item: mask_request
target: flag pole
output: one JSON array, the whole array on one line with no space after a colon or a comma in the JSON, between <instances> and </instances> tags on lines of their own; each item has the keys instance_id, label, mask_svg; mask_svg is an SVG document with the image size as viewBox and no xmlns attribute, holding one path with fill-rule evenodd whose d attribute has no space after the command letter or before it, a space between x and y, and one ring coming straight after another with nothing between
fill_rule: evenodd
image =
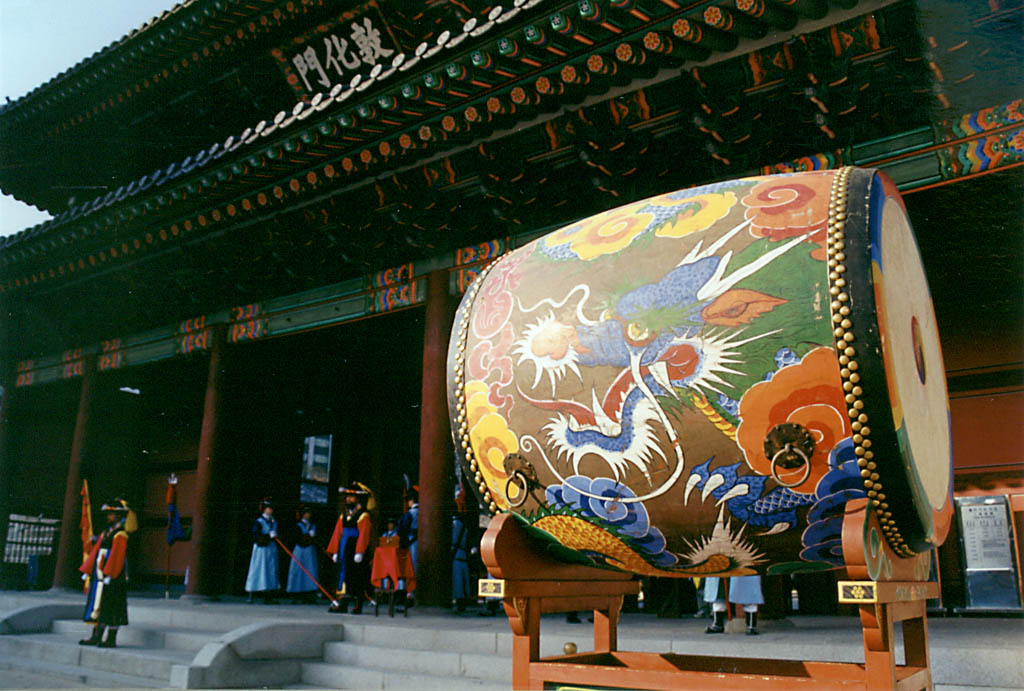
<instances>
[{"instance_id":1,"label":"flag pole","mask_svg":"<svg viewBox=\"0 0 1024 691\"><path fill-rule=\"evenodd\" d=\"M339 602L319 583L299 560L292 554L278 537L273 538L284 551L302 570L312 581L327 598L331 600L331 606L339 606Z\"/></svg>"},{"instance_id":2,"label":"flag pole","mask_svg":"<svg viewBox=\"0 0 1024 691\"><path fill-rule=\"evenodd\" d=\"M171 551L174 541L171 537L173 523L171 509L172 505L176 506L176 487L178 480L176 473L172 473L168 479L167 499L168 511L167 523L168 533L165 567L165 599L170 599L170 594L169 587L171 560Z\"/></svg>"}]
</instances>

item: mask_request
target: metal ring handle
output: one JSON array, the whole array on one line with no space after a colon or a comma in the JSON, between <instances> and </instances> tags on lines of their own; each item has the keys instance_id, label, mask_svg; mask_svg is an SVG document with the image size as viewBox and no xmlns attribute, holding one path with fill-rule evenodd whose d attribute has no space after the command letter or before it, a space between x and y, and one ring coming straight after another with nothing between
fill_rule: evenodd
<instances>
[{"instance_id":1,"label":"metal ring handle","mask_svg":"<svg viewBox=\"0 0 1024 691\"><path fill-rule=\"evenodd\" d=\"M784 447L778 450L773 456L771 460L770 471L771 476L777 483L783 487L790 488L798 486L804 483L809 477L811 469L810 460L805 452L799 448L787 443ZM780 456L785 453L794 453L802 458L804 462L804 471L801 477L797 481L789 483L782 480L778 475L777 470L777 466Z\"/></svg>"},{"instance_id":2,"label":"metal ring handle","mask_svg":"<svg viewBox=\"0 0 1024 691\"><path fill-rule=\"evenodd\" d=\"M524 505L529 495L529 484L524 474L519 471L514 471L512 475L507 480L505 488L505 493L506 499L512 508L517 508ZM516 500L512 499L509 490L514 482L520 490Z\"/></svg>"}]
</instances>

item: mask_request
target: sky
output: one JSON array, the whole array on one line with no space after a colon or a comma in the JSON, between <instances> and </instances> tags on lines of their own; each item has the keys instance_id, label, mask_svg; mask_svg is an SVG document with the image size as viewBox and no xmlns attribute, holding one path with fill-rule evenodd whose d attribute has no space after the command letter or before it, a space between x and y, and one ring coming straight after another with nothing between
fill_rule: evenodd
<instances>
[{"instance_id":1,"label":"sky","mask_svg":"<svg viewBox=\"0 0 1024 691\"><path fill-rule=\"evenodd\" d=\"M177 0L0 0L0 101L15 100L102 48L120 39L128 32L174 6ZM0 237L10 235L47 220L50 215L4 194L0 199Z\"/></svg>"}]
</instances>

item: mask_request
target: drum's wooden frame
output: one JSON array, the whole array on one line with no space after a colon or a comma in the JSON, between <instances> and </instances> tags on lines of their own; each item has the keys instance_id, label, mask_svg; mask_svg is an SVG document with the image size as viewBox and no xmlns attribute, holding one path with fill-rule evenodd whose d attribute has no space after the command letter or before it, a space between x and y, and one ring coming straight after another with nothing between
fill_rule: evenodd
<instances>
[{"instance_id":1,"label":"drum's wooden frame","mask_svg":"<svg viewBox=\"0 0 1024 691\"><path fill-rule=\"evenodd\" d=\"M864 638L865 664L736 658L617 651L617 626L624 595L638 593L640 584L627 573L559 562L540 552L514 515L496 515L482 539L482 557L494 580L481 581L481 594L502 599L513 633L513 689L544 689L546 683L674 691L678 689L930 689L932 685L927 642L926 599L938 596L938 584L927 582L928 553L911 559L898 558L883 539L876 541L870 536L879 523L863 499L848 503L842 536L849 577L856 580L839 582L840 602L858 604ZM539 639L541 613L594 610L594 652L541 658ZM894 624L902 621L906 664L896 664Z\"/></svg>"}]
</instances>

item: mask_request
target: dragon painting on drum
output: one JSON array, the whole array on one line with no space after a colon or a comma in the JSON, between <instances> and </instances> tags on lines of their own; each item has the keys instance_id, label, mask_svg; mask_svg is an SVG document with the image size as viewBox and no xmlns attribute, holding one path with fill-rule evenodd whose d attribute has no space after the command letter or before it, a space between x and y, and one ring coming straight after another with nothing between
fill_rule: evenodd
<instances>
[{"instance_id":1,"label":"dragon painting on drum","mask_svg":"<svg viewBox=\"0 0 1024 691\"><path fill-rule=\"evenodd\" d=\"M872 171L848 170L741 179L654 197L601 213L546 235L492 263L469 289L456 317L449 356L449 398L458 457L490 511L512 511L566 559L615 567L643 575L684 576L789 572L837 568L844 564L841 537L845 503L867 497L894 549L908 555L942 542L951 516L950 443L944 374L927 286L901 200L890 180Z\"/></svg>"}]
</instances>

